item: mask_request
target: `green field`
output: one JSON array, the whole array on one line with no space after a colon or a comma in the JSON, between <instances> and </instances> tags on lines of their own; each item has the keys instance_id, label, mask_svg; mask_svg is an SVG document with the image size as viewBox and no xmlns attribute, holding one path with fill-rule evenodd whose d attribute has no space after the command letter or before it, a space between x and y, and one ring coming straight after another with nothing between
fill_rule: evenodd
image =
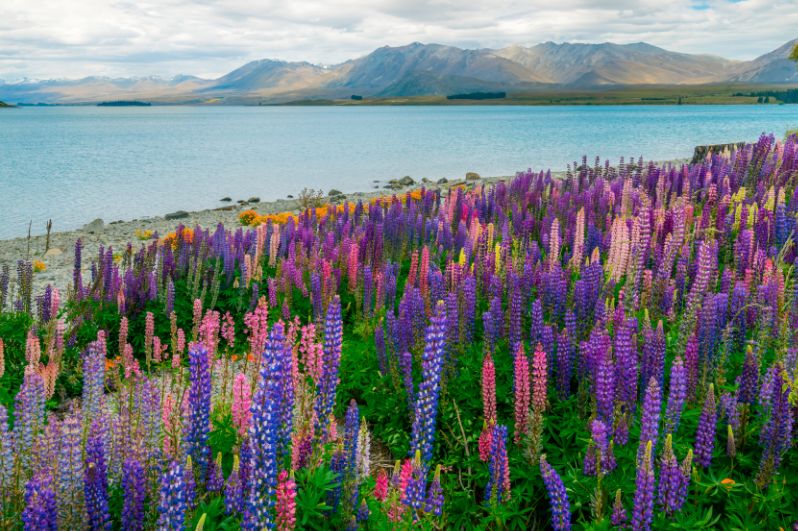
<instances>
[{"instance_id":1,"label":"green field","mask_svg":"<svg viewBox=\"0 0 798 531\"><path fill-rule=\"evenodd\" d=\"M634 105L647 104L651 105L700 104L761 104L757 96L747 94L768 91L782 92L796 87L792 85L756 85L718 84L720 85L633 86L581 89L567 87L542 89L524 92L507 92L507 98L477 100L457 99L451 100L443 96L420 96L369 98L365 97L361 100L339 99L298 100L285 103L285 105L343 105L347 106L368 105L575 105ZM767 104L779 104L783 102L772 96Z\"/></svg>"}]
</instances>

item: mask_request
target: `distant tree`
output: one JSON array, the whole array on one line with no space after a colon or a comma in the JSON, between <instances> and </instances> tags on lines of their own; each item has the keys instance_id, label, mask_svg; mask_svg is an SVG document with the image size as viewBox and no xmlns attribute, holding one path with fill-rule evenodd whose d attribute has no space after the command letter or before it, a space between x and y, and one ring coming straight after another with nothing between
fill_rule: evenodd
<instances>
[{"instance_id":1,"label":"distant tree","mask_svg":"<svg viewBox=\"0 0 798 531\"><path fill-rule=\"evenodd\" d=\"M791 53L790 58L792 60L798 62L798 43L796 43Z\"/></svg>"}]
</instances>

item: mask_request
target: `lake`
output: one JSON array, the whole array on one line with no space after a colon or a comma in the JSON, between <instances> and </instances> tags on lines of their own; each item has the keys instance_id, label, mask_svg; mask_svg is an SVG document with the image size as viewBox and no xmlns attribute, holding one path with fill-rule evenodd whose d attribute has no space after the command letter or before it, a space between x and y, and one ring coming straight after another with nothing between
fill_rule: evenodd
<instances>
[{"instance_id":1,"label":"lake","mask_svg":"<svg viewBox=\"0 0 798 531\"><path fill-rule=\"evenodd\" d=\"M97 217L109 221L221 206L220 197L275 199L298 193L304 187L358 191L371 190L374 181L400 177L457 178L472 170L486 176L507 175L526 169L561 169L584 155L615 160L622 156L657 160L690 157L696 144L754 141L762 131L783 136L786 129L798 126L798 105L684 106L602 106L534 107L512 106L353 107L146 107L142 108L70 107L19 108L0 111L0 238L25 235L30 220L35 234L43 233L46 221L52 217L55 230L74 229Z\"/></svg>"}]
</instances>

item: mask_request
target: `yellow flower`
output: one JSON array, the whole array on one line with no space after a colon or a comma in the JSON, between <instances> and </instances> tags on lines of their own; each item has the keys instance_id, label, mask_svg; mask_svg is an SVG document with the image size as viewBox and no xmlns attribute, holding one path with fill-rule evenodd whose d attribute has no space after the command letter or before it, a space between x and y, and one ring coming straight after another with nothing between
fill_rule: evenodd
<instances>
[{"instance_id":1,"label":"yellow flower","mask_svg":"<svg viewBox=\"0 0 798 531\"><path fill-rule=\"evenodd\" d=\"M34 272L38 273L41 272L45 271L47 269L46 265L43 261L39 260L34 260L32 264Z\"/></svg>"},{"instance_id":2,"label":"yellow flower","mask_svg":"<svg viewBox=\"0 0 798 531\"><path fill-rule=\"evenodd\" d=\"M137 229L135 232L135 237L140 240L144 241L152 238L153 232L152 230L148 229Z\"/></svg>"}]
</instances>

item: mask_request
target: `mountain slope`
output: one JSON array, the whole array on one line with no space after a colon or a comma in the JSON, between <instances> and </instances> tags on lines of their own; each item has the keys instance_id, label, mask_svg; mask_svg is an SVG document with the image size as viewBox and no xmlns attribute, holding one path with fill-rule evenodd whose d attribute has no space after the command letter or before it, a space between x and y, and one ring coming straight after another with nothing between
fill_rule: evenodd
<instances>
[{"instance_id":1,"label":"mountain slope","mask_svg":"<svg viewBox=\"0 0 798 531\"><path fill-rule=\"evenodd\" d=\"M365 56L328 67L302 62L289 62L267 59L250 62L214 80L181 75L171 79L90 77L78 80L56 80L0 84L0 98L11 103L93 103L112 100L141 100L162 103L234 103L277 102L301 99L344 98L352 94L375 97L438 95L478 91L520 91L549 86L587 88L620 85L668 85L718 83L774 84L798 83L798 67L787 58L797 39L752 61L740 62L712 56L677 53L644 43L620 45L611 43L591 44L556 43L548 42L529 47L512 46L496 50L488 49L468 50L446 45L413 43L405 46L380 48Z\"/></svg>"},{"instance_id":2,"label":"mountain slope","mask_svg":"<svg viewBox=\"0 0 798 531\"><path fill-rule=\"evenodd\" d=\"M789 58L791 52L798 42L797 38L774 50L738 67L728 80L735 82L760 83L798 83L798 65Z\"/></svg>"}]
</instances>

